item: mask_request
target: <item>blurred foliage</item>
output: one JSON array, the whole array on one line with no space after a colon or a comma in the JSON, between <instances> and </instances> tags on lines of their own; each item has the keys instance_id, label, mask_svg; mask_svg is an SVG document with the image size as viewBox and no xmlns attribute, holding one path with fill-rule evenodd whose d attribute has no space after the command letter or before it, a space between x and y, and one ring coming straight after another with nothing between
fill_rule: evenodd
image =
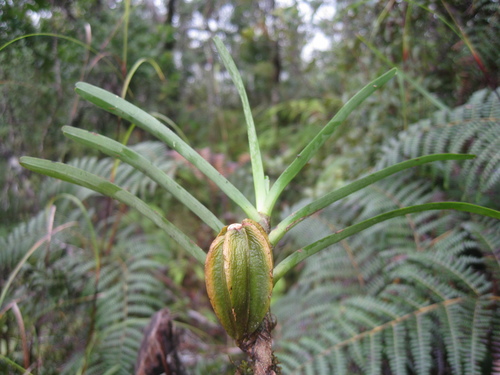
<instances>
[{"instance_id":1,"label":"blurred foliage","mask_svg":"<svg viewBox=\"0 0 500 375\"><path fill-rule=\"evenodd\" d=\"M120 95L136 61L149 57L159 65L165 79L147 62L133 73L125 97L149 112L161 113L176 122L194 146L249 197L253 188L250 182L244 120L238 96L228 74L224 72L210 39L217 34L228 47L245 81L264 155L264 165L272 181L299 152L306 143L360 87L395 65L403 73L367 100L292 183L280 205L286 211L293 202L317 196L358 177L389 157L410 157L405 148L416 137L445 122L409 126L431 116L441 105L452 108L468 102L475 91L496 89L500 80L500 9L497 0L400 1L384 0L225 1L177 0L154 1L80 0L74 1L0 0L0 47L20 37L0 51L0 236L2 240L0 287L23 255L47 233L47 207L58 194L69 193L88 208L101 253L102 293L113 292L122 310L108 320L95 299L101 293L95 285L97 270L89 237L90 229L82 213L66 200L58 200L54 226L75 222L79 226L60 232L35 252L16 279L7 298L20 306L29 338L33 374L72 373L76 367L103 374L110 364L105 348L131 354L139 343L140 331L153 311L167 303L187 328L187 357L193 358L192 373L230 373L226 340L204 298L201 271L153 226L117 204L85 191L30 174L21 168L18 161L21 154L78 163L111 179L111 159L102 159L63 137L59 127L68 124L123 140L126 130L120 120L79 100L72 90L76 81L86 81ZM128 140L163 166L226 223L242 219L232 204L177 156L136 128ZM120 166L116 178L142 195L205 248L215 235L154 185ZM23 364L23 354L15 316L0 305L0 354ZM487 187L480 203L490 204L498 194L494 157L484 157L480 166L470 169L466 177ZM447 197L474 196L468 187L451 184L454 194L447 192L444 182L424 173L422 177ZM280 289L276 301L282 295L294 300L289 285L309 283L308 274L300 277L300 268ZM138 290L118 273L117 263L122 269L137 269ZM148 297L143 310L124 300L130 290L132 302L142 287ZM101 326L119 327L128 325L120 342ZM130 362L119 362L117 373L132 371ZM86 350L91 343L100 356L87 358ZM470 127L465 145L480 137ZM134 264L140 251L149 269ZM473 179L487 169L491 174L477 180ZM399 133L398 142L382 144ZM435 138L447 139L445 130Z\"/></svg>"},{"instance_id":2,"label":"blurred foliage","mask_svg":"<svg viewBox=\"0 0 500 375\"><path fill-rule=\"evenodd\" d=\"M454 212L435 211L409 215L380 224L336 244L305 261L299 272L287 276L288 292L272 306L280 324L276 338L279 357L287 374L360 374L377 373L400 374L476 374L495 373L494 357L498 354L500 305L497 292L500 279L500 227L497 220ZM286 245L277 250L282 258L292 246L299 249L326 235L391 209L444 200L472 202L499 209L500 161L497 150L500 138L500 99L494 94L482 89L474 95L468 103L451 111L441 111L412 125L388 140L381 148L376 171L407 159L444 151L473 153L478 157L464 162L438 162L404 171L374 184L316 213L291 230L285 238ZM315 185L317 194L322 195L330 191L326 176ZM312 200L308 197L287 209L284 215L297 210ZM335 176L330 174L331 183Z\"/></svg>"}]
</instances>

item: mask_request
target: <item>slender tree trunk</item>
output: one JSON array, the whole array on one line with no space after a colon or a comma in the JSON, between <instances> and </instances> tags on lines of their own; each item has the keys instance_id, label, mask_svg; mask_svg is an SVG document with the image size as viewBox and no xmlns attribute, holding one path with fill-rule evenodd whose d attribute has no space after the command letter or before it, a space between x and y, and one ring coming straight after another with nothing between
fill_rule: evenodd
<instances>
[{"instance_id":1,"label":"slender tree trunk","mask_svg":"<svg viewBox=\"0 0 500 375\"><path fill-rule=\"evenodd\" d=\"M166 20L165 22L168 27L169 25L169 32L173 32L173 19L175 14L176 4L176 0L167 0L166 3L167 14L166 15ZM170 34L166 41L164 46L166 51L171 51L174 49L175 45L175 38L171 35Z\"/></svg>"},{"instance_id":2,"label":"slender tree trunk","mask_svg":"<svg viewBox=\"0 0 500 375\"><path fill-rule=\"evenodd\" d=\"M279 40L279 33L276 29L277 18L274 14L275 8L275 0L268 0L268 11L270 15L271 19L270 26L270 41L272 44L272 60L273 70L272 85L271 100L271 104L274 105L278 104L280 100L279 88L280 80L280 76L282 67Z\"/></svg>"}]
</instances>

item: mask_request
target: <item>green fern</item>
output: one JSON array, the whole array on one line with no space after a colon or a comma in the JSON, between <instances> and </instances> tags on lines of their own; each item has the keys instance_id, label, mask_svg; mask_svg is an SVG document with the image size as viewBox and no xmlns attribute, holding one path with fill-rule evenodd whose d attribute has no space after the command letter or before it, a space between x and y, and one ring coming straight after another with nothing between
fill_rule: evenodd
<instances>
[{"instance_id":1,"label":"green fern","mask_svg":"<svg viewBox=\"0 0 500 375\"><path fill-rule=\"evenodd\" d=\"M499 356L496 322L500 313L493 286L500 277L500 230L497 220L480 219L459 213L425 212L390 221L371 228L325 250L306 261L296 283L287 295L278 300L272 308L283 328L279 331L278 352L285 374L427 374L437 371L454 374L482 374L491 362L491 356ZM429 202L464 190L471 200L478 198L474 190L479 188L484 198L499 192L500 179L496 176L489 180L476 178L486 171L499 169L493 146L499 143L499 105L497 97L484 91L475 95L469 104L452 111L438 113L429 120L421 121L388 142L383 151L378 168L427 153L442 152L475 152L478 158L462 164L452 163L420 168L397 175L362 190L312 216L290 231L287 240L300 247L350 224L391 209ZM445 170L447 179L430 184L426 174L442 175ZM292 212L304 205L305 201L290 208Z\"/></svg>"},{"instance_id":2,"label":"green fern","mask_svg":"<svg viewBox=\"0 0 500 375\"><path fill-rule=\"evenodd\" d=\"M100 296L97 302L96 320L97 340L88 374L101 374L100 369L118 367L116 374L132 374L135 360L143 334L142 330L154 313L164 307L165 298L159 298L163 293L166 297L164 286L151 271L161 269L162 263L158 258L159 254L158 247L151 244L147 244L144 238L136 238L131 242L122 244L122 248L118 247L113 248L113 254L107 258L107 264L101 270L102 277L99 284Z\"/></svg>"},{"instance_id":3,"label":"green fern","mask_svg":"<svg viewBox=\"0 0 500 375\"><path fill-rule=\"evenodd\" d=\"M11 232L5 237L0 238L0 260L0 269L3 275L9 270L15 267L26 251L42 237L47 233L47 212L42 211L25 222L21 223L11 230Z\"/></svg>"},{"instance_id":4,"label":"green fern","mask_svg":"<svg viewBox=\"0 0 500 375\"><path fill-rule=\"evenodd\" d=\"M436 176L444 177L445 181L444 186L446 188L454 184L456 189L463 192L463 199L476 202L489 198L490 203L496 205L492 195L500 188L500 157L498 151L500 147L500 129L498 125L500 120L500 100L496 94L488 90L482 90L473 95L468 103L449 112L445 111L438 112L430 119L421 121L409 127L407 131L399 133L397 137L390 140L381 150L382 155L376 167L381 168L397 162L422 155L443 152L464 152L475 154L477 158L461 163L435 163L427 168Z\"/></svg>"},{"instance_id":5,"label":"green fern","mask_svg":"<svg viewBox=\"0 0 500 375\"><path fill-rule=\"evenodd\" d=\"M26 262L9 289L9 300L18 300L37 355L45 360L40 371L50 372L52 368L60 367L58 373L73 374L85 366L87 374L102 374L112 369L115 374L132 374L137 352L143 334L142 330L154 313L175 298L157 275L167 262L170 252L170 240L156 230L146 238L142 235L148 228L139 226L134 218L118 212L116 216L103 216L90 212L93 228L99 236L97 243L100 262L98 271L89 228L81 209L76 207L68 200L59 199L55 203L57 207L52 227L74 221L73 226L52 236L49 244L42 244ZM7 236L0 239L0 264L2 274L9 275L29 249L48 233L49 214L44 210L25 223L20 224ZM95 194L90 190L47 179L40 187L41 204L51 201L53 197L65 193L84 203ZM115 180L139 194L153 194L157 185L125 164L119 164ZM134 146L144 155L153 159L158 166L169 173L175 173L176 164L161 143L146 142ZM69 162L101 175L110 176L114 163L113 159L82 158ZM19 337L17 325L11 313L1 317L6 337ZM21 347L8 344L9 356L22 362ZM116 232L112 246L107 250L107 240L113 236L113 223L117 223ZM1 345L7 344L0 338Z\"/></svg>"}]
</instances>

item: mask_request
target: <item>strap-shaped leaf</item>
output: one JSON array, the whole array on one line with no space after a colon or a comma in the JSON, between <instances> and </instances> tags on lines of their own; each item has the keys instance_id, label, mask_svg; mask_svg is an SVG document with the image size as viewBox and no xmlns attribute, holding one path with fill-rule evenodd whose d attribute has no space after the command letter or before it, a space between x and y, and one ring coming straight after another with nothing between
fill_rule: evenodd
<instances>
[{"instance_id":1,"label":"strap-shaped leaf","mask_svg":"<svg viewBox=\"0 0 500 375\"><path fill-rule=\"evenodd\" d=\"M362 231L376 224L390 219L396 217L418 212L449 209L467 212L495 218L500 220L500 211L495 210L473 204L458 202L439 202L435 203L430 203L412 206L387 212L340 230L313 243L295 251L276 266L274 270L273 279L275 283L287 272L300 262L314 254L344 239Z\"/></svg>"},{"instance_id":2,"label":"strap-shaped leaf","mask_svg":"<svg viewBox=\"0 0 500 375\"><path fill-rule=\"evenodd\" d=\"M309 143L280 176L271 188L266 200L264 213L270 215L273 208L280 194L289 183L310 160L316 153L319 149L333 133L336 128L342 124L351 112L355 109L369 96L393 77L398 70L392 69L368 84L348 101L339 111Z\"/></svg>"},{"instance_id":3,"label":"strap-shaped leaf","mask_svg":"<svg viewBox=\"0 0 500 375\"><path fill-rule=\"evenodd\" d=\"M256 206L259 211L263 209L267 193L262 160L254 122L249 102L242 79L235 64L228 51L222 42L218 37L214 37L214 41L221 58L233 81L238 91L242 104L247 127L248 141L251 160L256 200Z\"/></svg>"},{"instance_id":4,"label":"strap-shaped leaf","mask_svg":"<svg viewBox=\"0 0 500 375\"><path fill-rule=\"evenodd\" d=\"M113 183L93 174L78 168L61 163L30 157L22 157L20 161L22 166L32 171L85 187L102 194L108 196L136 209L142 214L151 220L171 237L184 249L202 263L204 263L206 255L202 249L194 243L191 239L165 218L151 208L143 201L124 189Z\"/></svg>"},{"instance_id":5,"label":"strap-shaped leaf","mask_svg":"<svg viewBox=\"0 0 500 375\"><path fill-rule=\"evenodd\" d=\"M223 176L209 163L191 147L172 131L155 118L136 106L117 96L105 90L83 82L78 82L75 89L80 96L101 108L107 111L135 124L167 144L190 162L211 180L232 200L246 212L247 216L257 221L261 219L256 209L240 191Z\"/></svg>"},{"instance_id":6,"label":"strap-shaped leaf","mask_svg":"<svg viewBox=\"0 0 500 375\"><path fill-rule=\"evenodd\" d=\"M403 170L416 166L436 161L445 160L460 160L471 159L475 157L474 155L462 154L432 154L408 160L383 169L351 183L328 194L314 201L288 216L270 233L270 241L272 245L276 245L278 241L282 238L284 234L304 219L316 212L341 199L384 178Z\"/></svg>"},{"instance_id":7,"label":"strap-shaped leaf","mask_svg":"<svg viewBox=\"0 0 500 375\"><path fill-rule=\"evenodd\" d=\"M62 129L65 136L79 143L98 150L112 157L115 157L139 170L156 182L169 192L215 231L219 232L224 225L217 217L193 196L169 176L141 155L130 148L122 144L104 136L84 130L68 126L64 126Z\"/></svg>"}]
</instances>

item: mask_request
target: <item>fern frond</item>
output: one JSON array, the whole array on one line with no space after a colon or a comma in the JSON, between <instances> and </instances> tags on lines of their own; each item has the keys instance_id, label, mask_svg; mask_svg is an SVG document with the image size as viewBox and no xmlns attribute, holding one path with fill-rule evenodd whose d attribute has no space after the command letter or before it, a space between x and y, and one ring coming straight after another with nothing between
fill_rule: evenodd
<instances>
[{"instance_id":1,"label":"fern frond","mask_svg":"<svg viewBox=\"0 0 500 375\"><path fill-rule=\"evenodd\" d=\"M300 273L298 282L289 295L279 299L272 309L284 327L281 338L283 345L278 354L295 360L285 359L287 373L300 374L315 370L320 374L332 373L335 369L352 374L381 373L393 374L408 373L426 374L438 370L437 364L442 363L441 370L455 374L478 373L486 364L494 324L491 274L497 280L500 268L500 231L497 220L470 217L462 213L426 212L393 220L368 229L307 259ZM463 188L468 180L484 185L477 177L487 169L496 168L494 161L490 165L492 146L500 134L490 123L497 123L496 119L480 119L476 117L498 113L496 99L484 91L471 99L476 105L437 115L410 128L388 144L382 159L383 163L396 162L428 152L449 151L450 146L458 152L476 152L480 157L465 164L442 164L405 172L379 182L324 209L293 228L285 238L304 247L310 239L322 237L353 223L391 209L430 202L446 194L439 184L447 181L427 182L428 171L436 177L449 173L449 186L455 190ZM290 341L294 341L293 354L287 349ZM447 121L439 133L438 121ZM305 203L300 203L292 212Z\"/></svg>"},{"instance_id":2,"label":"fern frond","mask_svg":"<svg viewBox=\"0 0 500 375\"><path fill-rule=\"evenodd\" d=\"M488 338L492 324L494 305L490 299L479 299L470 301L463 307L467 308L472 316L471 324L462 327L462 331L466 332L470 338L470 342L463 345L464 349L463 356L465 356L464 365L465 363L464 372L466 374L475 374L480 375L483 371L481 367L482 362L490 349L483 344Z\"/></svg>"},{"instance_id":3,"label":"fern frond","mask_svg":"<svg viewBox=\"0 0 500 375\"><path fill-rule=\"evenodd\" d=\"M148 245L144 239L138 238L136 240L118 244L113 249L113 256L109 259L110 263L102 267L99 287L102 291L97 303L96 324L99 329L97 346L94 350L91 359L93 364L104 363L108 369L117 366L117 374L127 374L132 372L139 346L142 340L142 330L154 313L163 307L162 299L157 298L164 293L164 287L160 280L151 274L151 270L160 268L161 264L158 259L158 249L154 246Z\"/></svg>"},{"instance_id":4,"label":"fern frond","mask_svg":"<svg viewBox=\"0 0 500 375\"><path fill-rule=\"evenodd\" d=\"M406 328L404 324L392 325L391 329L384 330L385 335L386 349L389 359L390 366L392 373L397 374L407 374L407 354L408 350L406 346L406 339L407 335Z\"/></svg>"},{"instance_id":5,"label":"fern frond","mask_svg":"<svg viewBox=\"0 0 500 375\"><path fill-rule=\"evenodd\" d=\"M414 320L409 320L410 344L410 348L416 373L419 375L428 374L432 366L431 351L432 346L431 343L431 334L430 334L432 326L431 318L427 315L417 314Z\"/></svg>"},{"instance_id":6,"label":"fern frond","mask_svg":"<svg viewBox=\"0 0 500 375\"><path fill-rule=\"evenodd\" d=\"M422 155L440 152L464 152L475 154L477 158L458 164L453 162L441 163L434 163L429 167L421 167L422 171L430 170L434 177L443 176L445 180L445 187L454 186L464 191L464 197L472 201L477 201L482 197L489 195L500 188L500 159L497 151L500 146L500 103L497 95L487 90L482 90L471 97L468 103L455 109L448 113L438 112L431 119L423 120L410 126L408 130L398 134L397 138L390 139L382 149L382 155L376 167L381 168L397 162Z\"/></svg>"},{"instance_id":7,"label":"fern frond","mask_svg":"<svg viewBox=\"0 0 500 375\"><path fill-rule=\"evenodd\" d=\"M0 238L0 268L2 274L6 274L15 267L15 266L28 250L28 249L47 233L47 212L42 211L25 222L21 223L18 225L5 237Z\"/></svg>"},{"instance_id":8,"label":"fern frond","mask_svg":"<svg viewBox=\"0 0 500 375\"><path fill-rule=\"evenodd\" d=\"M486 280L485 275L474 271L472 267L478 259L468 258L463 256L456 259L451 259L440 254L438 256L428 253L423 254L417 254L408 256L408 261L418 263L423 267L428 267L428 265L432 265L432 267L443 281L452 281L458 284L453 287L459 291L462 285L477 296L483 295L491 289L491 283Z\"/></svg>"},{"instance_id":9,"label":"fern frond","mask_svg":"<svg viewBox=\"0 0 500 375\"><path fill-rule=\"evenodd\" d=\"M498 300L496 300L493 306L493 326L491 342L491 354L490 352L492 363L492 375L500 375L500 304Z\"/></svg>"},{"instance_id":10,"label":"fern frond","mask_svg":"<svg viewBox=\"0 0 500 375\"><path fill-rule=\"evenodd\" d=\"M142 330L152 314L163 307L169 295L162 282L154 276L154 271L162 268L169 253L166 245L158 247L155 236L142 237L137 223L128 224L124 221L120 223L124 230L120 230L108 255L101 249L101 266L98 287L96 292L96 262L86 234L87 228L81 212L68 205L61 204L56 212L55 224L71 218L82 224L78 229L63 235L53 236L49 247L41 249L31 257L25 267L25 272L19 274L11 288L12 294L19 297L24 316L30 318L24 323L29 327L37 323L40 331L31 332L39 355L53 365L64 361L59 357L67 351L72 353L79 352L72 359L64 358L65 367L60 369L62 374L75 374L86 363L88 373L103 374L112 369L118 374L132 374L138 347L142 340ZM46 212L42 212L25 224L19 225L8 237L0 239L3 243L16 245L7 247L8 253L0 252L4 260L12 256L12 261L1 263L8 273L10 268L41 235L46 235ZM95 323L96 332L89 351L83 350L87 344L86 339L92 317L91 310L96 300ZM52 336L62 348L50 353L46 353L47 348L54 350L54 346L43 345L46 336ZM98 233L107 227L97 223ZM29 298L30 304L24 303Z\"/></svg>"},{"instance_id":11,"label":"fern frond","mask_svg":"<svg viewBox=\"0 0 500 375\"><path fill-rule=\"evenodd\" d=\"M460 323L462 320L462 306L455 304L453 305L445 305L444 308L439 310L437 315L442 323L439 328L440 328L439 332L446 346L446 351L449 363L454 374L462 374L462 367L461 354L463 350L461 333L460 328Z\"/></svg>"}]
</instances>

